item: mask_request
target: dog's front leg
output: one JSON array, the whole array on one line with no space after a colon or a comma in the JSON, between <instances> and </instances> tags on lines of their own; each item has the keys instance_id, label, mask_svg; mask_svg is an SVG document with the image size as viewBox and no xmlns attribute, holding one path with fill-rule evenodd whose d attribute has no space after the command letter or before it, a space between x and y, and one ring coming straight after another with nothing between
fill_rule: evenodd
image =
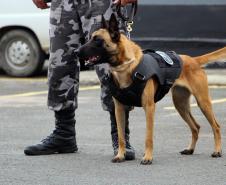
<instances>
[{"instance_id":1,"label":"dog's front leg","mask_svg":"<svg viewBox=\"0 0 226 185\"><path fill-rule=\"evenodd\" d=\"M144 109L145 109L146 119L146 130L145 147L145 153L143 158L141 162L141 164L146 165L152 164L153 156L153 138L154 122L154 118L155 106L154 101L153 103L146 105Z\"/></svg>"},{"instance_id":2,"label":"dog's front leg","mask_svg":"<svg viewBox=\"0 0 226 185\"><path fill-rule=\"evenodd\" d=\"M115 113L117 125L118 137L118 142L119 146L118 153L112 160L112 162L116 163L117 162L121 162L125 161L125 110L124 105L119 102L119 101L114 98L115 109Z\"/></svg>"}]
</instances>

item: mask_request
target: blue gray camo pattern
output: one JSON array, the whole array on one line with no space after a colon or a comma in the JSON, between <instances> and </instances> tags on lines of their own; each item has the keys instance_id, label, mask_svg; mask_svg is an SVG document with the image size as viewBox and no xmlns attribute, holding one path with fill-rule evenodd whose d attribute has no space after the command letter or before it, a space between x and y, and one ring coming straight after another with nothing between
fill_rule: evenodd
<instances>
[{"instance_id":1,"label":"blue gray camo pattern","mask_svg":"<svg viewBox=\"0 0 226 185\"><path fill-rule=\"evenodd\" d=\"M88 40L93 31L97 30L100 26L101 18L102 13L106 19L109 19L113 11L111 4L111 0L52 0L50 15L50 61L48 71L48 83L49 87L48 100L48 107L53 110L58 111L71 106L77 108L77 97L79 85L79 79L80 65L74 53L74 51ZM107 86L101 85L101 97L103 109L111 112L114 108L111 94ZM101 82L109 72L109 68L108 65L98 65L95 69Z\"/></svg>"}]
</instances>

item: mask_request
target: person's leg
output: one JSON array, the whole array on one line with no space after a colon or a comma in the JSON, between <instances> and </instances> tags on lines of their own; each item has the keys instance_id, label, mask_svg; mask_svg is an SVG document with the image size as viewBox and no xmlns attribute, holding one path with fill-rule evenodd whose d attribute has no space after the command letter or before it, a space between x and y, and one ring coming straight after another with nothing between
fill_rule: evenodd
<instances>
[{"instance_id":1,"label":"person's leg","mask_svg":"<svg viewBox=\"0 0 226 185\"><path fill-rule=\"evenodd\" d=\"M77 107L77 99L79 80L79 65L75 55L73 54L74 50L78 48L80 44L80 21L76 10L77 8L75 2L67 0L52 0L50 19L50 56L48 76L49 93L48 94L48 107L54 111L55 121L55 128L52 134L45 139L39 144L27 147L23 152L27 155L42 155L58 153L69 153L77 151L77 147L75 129L75 110Z\"/></svg>"},{"instance_id":2,"label":"person's leg","mask_svg":"<svg viewBox=\"0 0 226 185\"><path fill-rule=\"evenodd\" d=\"M100 28L102 15L104 15L105 19L109 20L111 15L113 12L111 4L112 0L97 0L95 1L89 0L90 4L90 6L87 12L81 16L81 18L83 25L83 30L87 33L86 35L86 39L90 38L91 34L96 30ZM111 125L111 129L112 143L114 154L117 154L118 148L118 139L117 128L114 110L114 105L111 93L107 85L107 84L102 83L104 78L109 74L109 66L105 64L101 64L103 65L96 66L96 71L99 78L101 82L101 100L104 111L105 110L109 112L110 119ZM128 122L129 116L129 112L130 108L126 107L126 126L125 130L126 148L126 160L130 160L135 158L135 152L129 141L129 120ZM121 22L121 27L123 27L122 23Z\"/></svg>"}]
</instances>

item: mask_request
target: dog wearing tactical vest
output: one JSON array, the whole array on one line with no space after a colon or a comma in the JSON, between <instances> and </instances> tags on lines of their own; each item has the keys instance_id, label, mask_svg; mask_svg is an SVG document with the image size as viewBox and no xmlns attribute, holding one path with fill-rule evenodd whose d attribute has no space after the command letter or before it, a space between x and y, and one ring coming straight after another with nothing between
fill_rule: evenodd
<instances>
[{"instance_id":1,"label":"dog wearing tactical vest","mask_svg":"<svg viewBox=\"0 0 226 185\"><path fill-rule=\"evenodd\" d=\"M221 142L221 132L219 124L216 120L212 109L211 100L209 95L207 77L201 66L209 62L226 60L226 47L211 53L197 57L192 57L184 55L177 55L173 52L157 52L148 50L144 53L140 47L119 31L118 24L116 17L112 15L108 24L102 17L102 28L93 33L90 41L81 47L78 52L78 56L81 62L84 62L89 65L94 65L102 63L109 63L111 71L111 76L103 80L103 83L107 83L112 91L113 98L115 106L115 111L117 123L119 143L119 147L118 154L112 160L113 163L125 161L125 141L124 137L125 121L125 114L124 105L139 106L143 107L146 117L146 127L145 152L141 164L146 165L152 163L153 157L153 137L154 119L155 105L168 91L171 87L173 102L176 109L184 120L189 126L191 130L192 136L191 142L189 146L180 153L183 155L192 155L195 149L198 137L200 127L191 114L189 99L192 94L197 101L198 105L210 124L213 130L215 145L212 157L216 158L221 157L222 153ZM151 65L148 63L155 63Z\"/></svg>"}]
</instances>

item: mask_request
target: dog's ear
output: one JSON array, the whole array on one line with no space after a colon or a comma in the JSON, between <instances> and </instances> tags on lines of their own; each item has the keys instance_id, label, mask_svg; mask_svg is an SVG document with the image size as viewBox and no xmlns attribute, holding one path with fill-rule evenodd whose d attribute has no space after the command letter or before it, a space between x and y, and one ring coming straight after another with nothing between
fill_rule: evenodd
<instances>
[{"instance_id":1,"label":"dog's ear","mask_svg":"<svg viewBox=\"0 0 226 185\"><path fill-rule=\"evenodd\" d=\"M108 29L108 26L106 21L102 13L101 26L101 28L106 29Z\"/></svg>"},{"instance_id":2,"label":"dog's ear","mask_svg":"<svg viewBox=\"0 0 226 185\"><path fill-rule=\"evenodd\" d=\"M116 17L115 14L112 14L110 18L109 25L108 29L113 42L118 42L120 40L120 36L119 25Z\"/></svg>"}]
</instances>

